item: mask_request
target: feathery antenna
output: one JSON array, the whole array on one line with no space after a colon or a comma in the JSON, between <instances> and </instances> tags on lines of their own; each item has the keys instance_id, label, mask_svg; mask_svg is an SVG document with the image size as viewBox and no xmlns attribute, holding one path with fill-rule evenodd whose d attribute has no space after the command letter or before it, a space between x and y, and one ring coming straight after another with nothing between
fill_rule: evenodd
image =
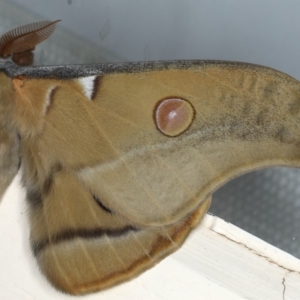
<instances>
[{"instance_id":1,"label":"feathery antenna","mask_svg":"<svg viewBox=\"0 0 300 300\"><path fill-rule=\"evenodd\" d=\"M56 23L61 20L57 20L55 21L44 21L32 23L19 27L9 31L3 35L0 39L0 57L5 58L11 56L14 62L19 65L28 65L32 64L33 60L33 55L32 50L34 50L35 46L46 39L52 34L55 29Z\"/></svg>"}]
</instances>

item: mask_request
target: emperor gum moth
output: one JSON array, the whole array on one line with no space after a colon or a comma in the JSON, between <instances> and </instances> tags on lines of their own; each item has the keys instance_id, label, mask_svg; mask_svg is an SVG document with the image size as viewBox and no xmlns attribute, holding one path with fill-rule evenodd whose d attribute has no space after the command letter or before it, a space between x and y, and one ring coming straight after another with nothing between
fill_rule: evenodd
<instances>
[{"instance_id":1,"label":"emperor gum moth","mask_svg":"<svg viewBox=\"0 0 300 300\"><path fill-rule=\"evenodd\" d=\"M0 148L1 196L13 178L21 162L22 180L27 192L27 201L30 208L31 240L32 251L43 273L56 288L71 294L84 294L104 289L136 276L179 248L190 232L201 220L209 208L211 194L224 183L245 172L269 166L300 166L300 83L286 74L265 67L244 63L216 61L170 61L34 67L21 67L9 61L0 63L0 132L1 144ZM12 38L0 41L1 57L28 52L28 47L14 49L13 44L23 45L17 32L13 30ZM21 30L23 38L54 24L40 22ZM32 63L22 56L13 60L22 65Z\"/></svg>"}]
</instances>

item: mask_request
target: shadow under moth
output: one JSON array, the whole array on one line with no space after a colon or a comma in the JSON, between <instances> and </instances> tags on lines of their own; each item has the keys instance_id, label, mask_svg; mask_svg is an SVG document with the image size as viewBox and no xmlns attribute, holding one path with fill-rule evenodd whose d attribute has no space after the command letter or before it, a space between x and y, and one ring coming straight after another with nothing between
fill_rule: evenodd
<instances>
[{"instance_id":1,"label":"shadow under moth","mask_svg":"<svg viewBox=\"0 0 300 300\"><path fill-rule=\"evenodd\" d=\"M26 188L31 230L30 238L32 250L42 272L55 287L70 294L84 294L107 288L136 276L179 248L190 232L201 220L209 208L211 194L229 180L245 172L269 166L300 166L300 83L286 74L265 67L244 63L216 61L169 61L32 67L21 67L17 65L31 65L31 50L54 30L55 22L45 21L24 26L8 32L0 39L0 56L6 57L12 56L15 63L2 60L0 64L0 155L1 197L21 165L23 184Z\"/></svg>"}]
</instances>

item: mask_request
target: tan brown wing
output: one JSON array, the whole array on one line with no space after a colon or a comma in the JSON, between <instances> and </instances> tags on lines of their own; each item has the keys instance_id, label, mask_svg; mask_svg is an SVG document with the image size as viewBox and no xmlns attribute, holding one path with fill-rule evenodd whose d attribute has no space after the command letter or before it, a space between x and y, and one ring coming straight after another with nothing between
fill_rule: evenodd
<instances>
[{"instance_id":1,"label":"tan brown wing","mask_svg":"<svg viewBox=\"0 0 300 300\"><path fill-rule=\"evenodd\" d=\"M15 53L20 53L25 51L34 49L36 45L48 38L53 32L55 28L57 22L61 21L59 20L55 21L45 21L37 22L18 27L14 29L9 31L2 36L0 40L0 56L5 57L9 56Z\"/></svg>"},{"instance_id":2,"label":"tan brown wing","mask_svg":"<svg viewBox=\"0 0 300 300\"><path fill-rule=\"evenodd\" d=\"M31 205L31 243L33 251L41 270L54 286L63 291L72 294L82 294L100 290L111 286L136 276L143 271L151 267L166 256L176 250L183 242L193 227L198 224L209 208L210 198L205 202L194 212L179 222L171 226L153 227L141 227L126 220L116 213L104 207L99 200L90 192L73 176L58 168L52 175L49 191L40 194L32 191L28 193L28 200Z\"/></svg>"}]
</instances>

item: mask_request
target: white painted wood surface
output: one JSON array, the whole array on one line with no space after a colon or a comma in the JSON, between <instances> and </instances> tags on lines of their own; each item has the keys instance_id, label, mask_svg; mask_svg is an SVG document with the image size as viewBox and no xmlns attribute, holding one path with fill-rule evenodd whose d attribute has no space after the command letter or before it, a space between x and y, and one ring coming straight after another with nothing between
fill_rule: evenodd
<instances>
[{"instance_id":1,"label":"white painted wood surface","mask_svg":"<svg viewBox=\"0 0 300 300\"><path fill-rule=\"evenodd\" d=\"M207 215L203 223L192 234L181 249L157 265L134 280L103 292L78 298L83 300L120 299L165 299L238 300L242 299L261 300L300 300L300 260L274 247L238 228L216 217ZM29 226L27 222L25 196L17 177L7 192L0 206L0 300L7 300L15 299L26 300L75 299L61 293L52 288L39 272L38 268L31 254L28 240L29 232Z\"/></svg>"}]
</instances>

